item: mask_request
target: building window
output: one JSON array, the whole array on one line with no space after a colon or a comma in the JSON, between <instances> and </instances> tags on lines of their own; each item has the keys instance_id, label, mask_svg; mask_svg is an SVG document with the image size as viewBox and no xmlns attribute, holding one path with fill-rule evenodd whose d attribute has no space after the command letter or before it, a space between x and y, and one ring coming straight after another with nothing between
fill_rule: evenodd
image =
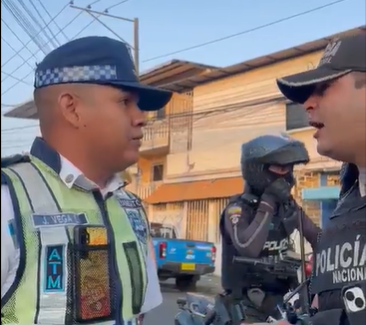
<instances>
[{"instance_id":1,"label":"building window","mask_svg":"<svg viewBox=\"0 0 366 325\"><path fill-rule=\"evenodd\" d=\"M309 122L308 117L306 111L303 106L304 105L293 103L287 103L286 106L286 130L293 130L302 128L307 127L309 126Z\"/></svg>"},{"instance_id":2,"label":"building window","mask_svg":"<svg viewBox=\"0 0 366 325\"><path fill-rule=\"evenodd\" d=\"M162 164L157 164L159 165L154 165L152 169L152 181L161 181L163 180L164 170L164 165Z\"/></svg>"},{"instance_id":3,"label":"building window","mask_svg":"<svg viewBox=\"0 0 366 325\"><path fill-rule=\"evenodd\" d=\"M156 118L157 120L164 119L166 116L166 108L164 107L160 109L156 112Z\"/></svg>"}]
</instances>

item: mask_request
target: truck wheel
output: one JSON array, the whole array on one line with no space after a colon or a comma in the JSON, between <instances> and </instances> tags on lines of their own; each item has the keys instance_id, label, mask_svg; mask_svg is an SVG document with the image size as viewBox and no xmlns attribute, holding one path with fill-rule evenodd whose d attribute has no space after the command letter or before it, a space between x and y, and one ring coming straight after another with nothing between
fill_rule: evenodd
<instances>
[{"instance_id":1,"label":"truck wheel","mask_svg":"<svg viewBox=\"0 0 366 325\"><path fill-rule=\"evenodd\" d=\"M175 282L176 284L177 289L184 292L185 291L193 291L196 289L197 279L198 278L193 275L183 275L177 277Z\"/></svg>"}]
</instances>

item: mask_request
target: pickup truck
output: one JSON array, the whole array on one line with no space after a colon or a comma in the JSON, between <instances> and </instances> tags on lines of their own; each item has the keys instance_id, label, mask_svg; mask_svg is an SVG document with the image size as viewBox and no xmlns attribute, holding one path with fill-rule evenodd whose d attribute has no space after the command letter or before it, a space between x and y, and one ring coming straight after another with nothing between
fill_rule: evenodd
<instances>
[{"instance_id":1,"label":"pickup truck","mask_svg":"<svg viewBox=\"0 0 366 325\"><path fill-rule=\"evenodd\" d=\"M151 225L151 231L157 264L159 280L164 281L170 278L175 278L176 287L181 291L194 290L197 282L202 275L215 272L216 248L213 243L202 241L198 241L178 239L176 230L173 226L153 222Z\"/></svg>"}]
</instances>

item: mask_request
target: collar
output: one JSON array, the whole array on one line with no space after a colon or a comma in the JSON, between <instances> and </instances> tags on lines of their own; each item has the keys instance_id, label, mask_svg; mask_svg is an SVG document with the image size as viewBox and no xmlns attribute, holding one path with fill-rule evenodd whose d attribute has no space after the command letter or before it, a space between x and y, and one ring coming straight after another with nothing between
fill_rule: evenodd
<instances>
[{"instance_id":1,"label":"collar","mask_svg":"<svg viewBox=\"0 0 366 325\"><path fill-rule=\"evenodd\" d=\"M33 143L30 153L33 156L37 158L47 165L59 175L61 179L68 188L71 188L75 185L87 191L95 190L100 188L96 184L84 176L82 172L66 158L62 156L48 145L41 137L37 137ZM117 174L115 174L104 189L100 189L102 193L114 192L124 186L125 184L122 178Z\"/></svg>"},{"instance_id":2,"label":"collar","mask_svg":"<svg viewBox=\"0 0 366 325\"><path fill-rule=\"evenodd\" d=\"M359 171L357 166L351 163L343 163L340 174L341 188L341 196L349 191L354 185L357 181L359 177Z\"/></svg>"}]
</instances>

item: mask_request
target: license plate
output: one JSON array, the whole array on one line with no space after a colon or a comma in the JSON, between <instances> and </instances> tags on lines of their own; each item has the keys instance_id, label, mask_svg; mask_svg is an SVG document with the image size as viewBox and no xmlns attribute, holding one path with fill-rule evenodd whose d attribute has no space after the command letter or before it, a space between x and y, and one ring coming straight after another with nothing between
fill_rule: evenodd
<instances>
[{"instance_id":1,"label":"license plate","mask_svg":"<svg viewBox=\"0 0 366 325\"><path fill-rule=\"evenodd\" d=\"M195 270L195 264L193 263L182 263L181 266L181 270L191 271Z\"/></svg>"}]
</instances>

